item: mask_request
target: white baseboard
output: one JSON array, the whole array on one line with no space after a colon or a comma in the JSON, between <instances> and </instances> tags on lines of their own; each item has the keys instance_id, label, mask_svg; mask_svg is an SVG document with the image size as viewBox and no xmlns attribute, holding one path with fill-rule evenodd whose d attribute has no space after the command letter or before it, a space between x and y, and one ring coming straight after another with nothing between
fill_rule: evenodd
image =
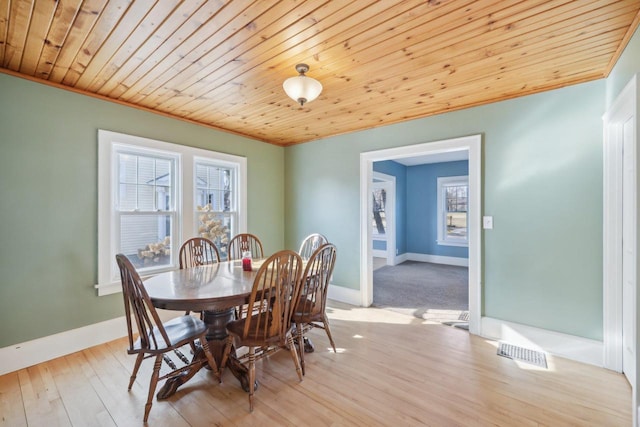
<instances>
[{"instance_id":1,"label":"white baseboard","mask_svg":"<svg viewBox=\"0 0 640 427\"><path fill-rule=\"evenodd\" d=\"M457 266L461 266L468 267L469 263L468 258L464 258L445 256L431 255L427 254L413 253L406 253L406 260L424 262Z\"/></svg>"},{"instance_id":2,"label":"white baseboard","mask_svg":"<svg viewBox=\"0 0 640 427\"><path fill-rule=\"evenodd\" d=\"M127 332L125 316L75 329L2 348L0 348L0 375L15 371L40 363L73 353L81 350L126 336ZM183 313L182 312L158 310L159 315L164 322Z\"/></svg>"},{"instance_id":3,"label":"white baseboard","mask_svg":"<svg viewBox=\"0 0 640 427\"><path fill-rule=\"evenodd\" d=\"M603 356L603 342L524 325L487 317L481 317L481 331L480 335L486 338L503 341L523 347L556 355L581 362L603 367L604 363Z\"/></svg>"},{"instance_id":4,"label":"white baseboard","mask_svg":"<svg viewBox=\"0 0 640 427\"><path fill-rule=\"evenodd\" d=\"M394 261L394 265L397 265L408 260L409 260L408 255L407 253L403 253L403 254L396 256Z\"/></svg>"},{"instance_id":5,"label":"white baseboard","mask_svg":"<svg viewBox=\"0 0 640 427\"><path fill-rule=\"evenodd\" d=\"M330 284L328 291L327 298L340 302L341 302L356 306L362 306L362 299L361 294L359 289L353 289L335 285Z\"/></svg>"},{"instance_id":6,"label":"white baseboard","mask_svg":"<svg viewBox=\"0 0 640 427\"><path fill-rule=\"evenodd\" d=\"M403 253L403 254L395 256L393 260L394 264L392 265L397 265L403 262L408 261L426 262L439 264L468 267L468 258L464 258L434 255L415 253ZM387 258L387 254L386 251L373 250L372 253L373 257L383 258Z\"/></svg>"}]
</instances>

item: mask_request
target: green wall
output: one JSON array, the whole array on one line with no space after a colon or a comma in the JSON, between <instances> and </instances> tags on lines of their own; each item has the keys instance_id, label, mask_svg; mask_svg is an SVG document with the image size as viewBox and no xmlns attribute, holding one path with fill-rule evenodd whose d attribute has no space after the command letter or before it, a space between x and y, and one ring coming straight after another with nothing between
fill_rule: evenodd
<instances>
[{"instance_id":1,"label":"green wall","mask_svg":"<svg viewBox=\"0 0 640 427\"><path fill-rule=\"evenodd\" d=\"M0 348L10 345L122 316L123 310L121 294L98 297L93 286L97 281L97 130L104 129L247 157L248 171L248 229L261 237L267 253L284 247L284 196L281 190L284 185L284 148L195 125L6 75L0 73L0 130L0 241Z\"/></svg>"},{"instance_id":2,"label":"green wall","mask_svg":"<svg viewBox=\"0 0 640 427\"><path fill-rule=\"evenodd\" d=\"M478 134L483 135L483 184L482 213L494 216L494 230L483 230L482 292L484 316L495 318L602 341L602 118L609 98L614 98L631 76L629 70L640 70L640 50L636 35L621 58L625 71L616 74L616 82L604 79L548 92L389 126L338 136L288 148L285 153L286 173L286 242L289 247L295 247L305 234L314 231L326 234L337 246L339 253L334 278L335 283L348 288L359 289L360 242L359 209L359 155L363 152Z\"/></svg>"},{"instance_id":3,"label":"green wall","mask_svg":"<svg viewBox=\"0 0 640 427\"><path fill-rule=\"evenodd\" d=\"M285 149L2 74L0 78L0 150L0 278L0 347L122 316L121 294L96 297L97 265L97 129L104 129L248 157L248 229L262 237L267 253L285 247L296 248L305 235L318 231L337 244L339 254L334 277L337 284L354 289L359 289L359 154L363 152L481 133L483 137L483 213L494 216L495 229L483 231L483 315L599 340L602 336L602 114L640 65L640 39L636 33L608 79L475 108L326 139Z\"/></svg>"}]
</instances>

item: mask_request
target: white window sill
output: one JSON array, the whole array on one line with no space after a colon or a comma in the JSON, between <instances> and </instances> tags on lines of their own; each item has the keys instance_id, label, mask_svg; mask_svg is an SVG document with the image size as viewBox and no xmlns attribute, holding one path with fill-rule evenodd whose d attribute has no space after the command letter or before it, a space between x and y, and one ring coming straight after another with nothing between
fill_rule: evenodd
<instances>
[{"instance_id":1,"label":"white window sill","mask_svg":"<svg viewBox=\"0 0 640 427\"><path fill-rule=\"evenodd\" d=\"M97 289L98 295L99 296L103 296L112 294L117 293L122 291L122 287L120 282L116 282L112 283L102 284L97 284L93 286Z\"/></svg>"},{"instance_id":2,"label":"white window sill","mask_svg":"<svg viewBox=\"0 0 640 427\"><path fill-rule=\"evenodd\" d=\"M465 242L461 241L441 240L437 240L437 244L440 245L445 246L464 247L468 247L468 242L464 241Z\"/></svg>"}]
</instances>

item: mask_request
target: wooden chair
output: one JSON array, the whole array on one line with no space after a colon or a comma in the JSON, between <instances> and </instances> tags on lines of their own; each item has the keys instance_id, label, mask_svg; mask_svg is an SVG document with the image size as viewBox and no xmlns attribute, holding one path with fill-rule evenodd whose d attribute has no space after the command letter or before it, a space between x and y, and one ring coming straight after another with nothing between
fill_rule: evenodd
<instances>
[{"instance_id":1,"label":"wooden chair","mask_svg":"<svg viewBox=\"0 0 640 427\"><path fill-rule=\"evenodd\" d=\"M298 253L304 261L308 260L311 256L318 248L324 244L328 243L328 239L323 235L318 233L314 233L309 235L303 240L299 249Z\"/></svg>"},{"instance_id":2,"label":"wooden chair","mask_svg":"<svg viewBox=\"0 0 640 427\"><path fill-rule=\"evenodd\" d=\"M122 254L117 254L116 259L120 271L128 333L129 347L126 353L138 355L137 356L127 390L131 389L142 361L147 358L154 357L154 366L150 381L147 401L144 413L144 422L147 422L153 398L158 381L169 378L173 378L185 372L206 364L210 366L216 376L220 381L220 373L208 345L205 335L208 328L202 320L189 316L182 316L162 323L152 303L136 270L126 256ZM194 344L196 340L200 342L205 358L189 361L179 349L188 344ZM171 370L160 376L160 370L164 360ZM175 361L168 356L168 352L174 352L178 360L184 366L178 367ZM133 336L137 333L138 337Z\"/></svg>"},{"instance_id":3,"label":"wooden chair","mask_svg":"<svg viewBox=\"0 0 640 427\"><path fill-rule=\"evenodd\" d=\"M179 268L181 269L194 267L208 264L212 264L220 262L220 258L218 249L214 243L208 239L200 237L195 237L184 242L179 251ZM187 310L184 315L189 315L191 311ZM202 312L200 312L200 319L204 318Z\"/></svg>"},{"instance_id":4,"label":"wooden chair","mask_svg":"<svg viewBox=\"0 0 640 427\"><path fill-rule=\"evenodd\" d=\"M336 347L332 337L326 312L326 303L328 288L336 260L336 246L327 243L319 247L311 256L308 261L301 279L301 288L299 297L297 298L292 320L295 325L303 374L305 373L304 358L304 334L309 330L315 327L324 329L335 352Z\"/></svg>"},{"instance_id":5,"label":"wooden chair","mask_svg":"<svg viewBox=\"0 0 640 427\"><path fill-rule=\"evenodd\" d=\"M228 243L227 250L228 260L238 260L242 258L243 252L247 251L251 252L252 258L263 258L263 247L258 237L252 234L246 233L242 233L233 237Z\"/></svg>"},{"instance_id":6,"label":"wooden chair","mask_svg":"<svg viewBox=\"0 0 640 427\"><path fill-rule=\"evenodd\" d=\"M218 249L212 241L208 239L200 237L195 237L184 242L179 251L179 268L181 269L221 262Z\"/></svg>"},{"instance_id":7,"label":"wooden chair","mask_svg":"<svg viewBox=\"0 0 640 427\"><path fill-rule=\"evenodd\" d=\"M250 411L253 411L253 398L255 386L255 361L264 357L281 348L288 348L299 378L302 382L302 372L293 338L291 319L293 311L293 304L299 291L302 262L298 254L289 250L283 250L269 257L262 265L258 271L253 283L253 288L247 304L255 309L250 312L246 312L244 317L227 324L227 331L229 335L220 366L224 367L235 342L240 347L244 346L248 347L248 352L237 359L241 362L247 359L249 378L249 397Z\"/></svg>"}]
</instances>

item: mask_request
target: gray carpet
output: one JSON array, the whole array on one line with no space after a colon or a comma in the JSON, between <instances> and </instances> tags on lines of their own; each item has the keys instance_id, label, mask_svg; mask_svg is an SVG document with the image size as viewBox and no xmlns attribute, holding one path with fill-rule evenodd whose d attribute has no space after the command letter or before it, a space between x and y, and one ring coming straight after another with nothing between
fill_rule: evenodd
<instances>
[{"instance_id":1,"label":"gray carpet","mask_svg":"<svg viewBox=\"0 0 640 427\"><path fill-rule=\"evenodd\" d=\"M460 326L468 320L468 268L438 264L411 261L407 261L396 266L384 266L373 270L373 305L412 315L419 318Z\"/></svg>"}]
</instances>

